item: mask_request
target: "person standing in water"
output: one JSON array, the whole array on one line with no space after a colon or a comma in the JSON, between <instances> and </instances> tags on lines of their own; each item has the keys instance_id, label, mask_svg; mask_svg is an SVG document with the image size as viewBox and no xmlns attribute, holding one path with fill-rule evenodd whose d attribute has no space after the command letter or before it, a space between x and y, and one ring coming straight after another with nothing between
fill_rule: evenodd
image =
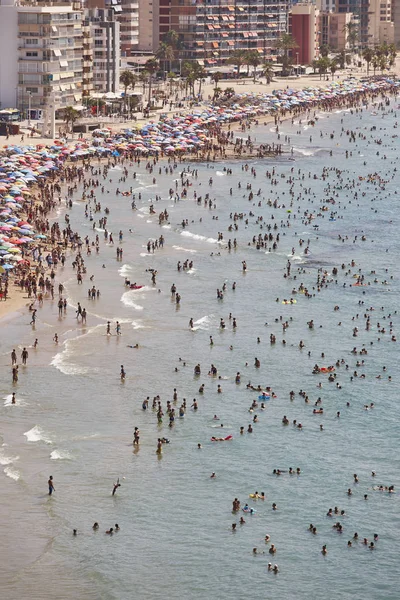
<instances>
[{"instance_id":1,"label":"person standing in water","mask_svg":"<svg viewBox=\"0 0 400 600\"><path fill-rule=\"evenodd\" d=\"M48 486L49 490L48 494L50 497L55 490L53 481L53 477L51 474L48 481Z\"/></svg>"},{"instance_id":2,"label":"person standing in water","mask_svg":"<svg viewBox=\"0 0 400 600\"><path fill-rule=\"evenodd\" d=\"M119 482L119 477L116 484L115 482L112 493L112 496L114 496L116 491L121 485Z\"/></svg>"}]
</instances>

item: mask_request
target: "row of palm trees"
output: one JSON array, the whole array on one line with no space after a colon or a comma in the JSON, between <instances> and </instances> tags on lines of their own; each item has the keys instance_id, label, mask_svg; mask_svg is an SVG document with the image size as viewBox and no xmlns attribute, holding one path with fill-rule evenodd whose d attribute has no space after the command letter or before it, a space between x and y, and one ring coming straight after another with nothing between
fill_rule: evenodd
<instances>
[{"instance_id":1,"label":"row of palm trees","mask_svg":"<svg viewBox=\"0 0 400 600\"><path fill-rule=\"evenodd\" d=\"M375 74L377 69L381 70L381 72L394 66L397 54L397 50L395 44L390 44L384 43L372 49L367 47L362 53L362 57L366 63L367 67L367 74L369 74L370 66L371 65Z\"/></svg>"},{"instance_id":2,"label":"row of palm trees","mask_svg":"<svg viewBox=\"0 0 400 600\"><path fill-rule=\"evenodd\" d=\"M195 96L195 83L199 83L198 91L200 95L202 84L207 76L206 69L197 61L180 61L180 79L172 70L172 66L179 52L179 38L177 33L171 29L160 44L154 58L150 59L145 63L144 68L139 75L129 70L125 70L121 73L120 81L124 88L124 98L127 103L127 89L134 89L139 81L143 86L143 94L148 85L148 102L151 103L153 76L159 71L164 72L169 83L171 95L175 84L188 93ZM253 68L252 76L255 82L258 71L266 77L267 83L271 82L274 72L274 63L270 62L263 63L260 53L256 50L235 50L226 62L236 66L236 77L239 78L243 66L247 67L247 76ZM332 57L328 47L322 46L320 50L320 57L312 62L310 66L314 69L314 73L318 72L321 78L329 72L333 78L336 71L342 69L351 64L351 55L344 50ZM367 66L367 74L372 66L375 75L377 68L382 71L393 66L397 54L395 45L385 43L373 49L367 48L360 54ZM290 34L284 34L275 42L275 48L281 51L282 76L289 75L293 68L293 50L299 46ZM346 25L346 34L351 53L356 53L356 43L358 39L358 30L355 24L351 22ZM217 72L212 75L216 88L223 75Z\"/></svg>"}]
</instances>

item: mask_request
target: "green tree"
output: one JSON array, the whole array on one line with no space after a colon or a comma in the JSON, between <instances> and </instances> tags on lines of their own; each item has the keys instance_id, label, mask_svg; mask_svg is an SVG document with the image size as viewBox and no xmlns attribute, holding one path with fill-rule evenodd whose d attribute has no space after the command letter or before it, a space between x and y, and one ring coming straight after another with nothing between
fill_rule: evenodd
<instances>
[{"instance_id":1,"label":"green tree","mask_svg":"<svg viewBox=\"0 0 400 600\"><path fill-rule=\"evenodd\" d=\"M344 31L346 34L346 40L353 52L354 52L358 39L358 33L359 33L357 24L353 21L349 21L344 27Z\"/></svg>"},{"instance_id":2,"label":"green tree","mask_svg":"<svg viewBox=\"0 0 400 600\"><path fill-rule=\"evenodd\" d=\"M335 58L336 61L340 68L340 69L344 69L345 67L346 55L344 50L342 50Z\"/></svg>"},{"instance_id":3,"label":"green tree","mask_svg":"<svg viewBox=\"0 0 400 600\"><path fill-rule=\"evenodd\" d=\"M71 106L67 106L63 111L63 119L66 124L68 130L68 125L71 124L71 132L73 132L73 127L75 122L79 117L79 112Z\"/></svg>"},{"instance_id":4,"label":"green tree","mask_svg":"<svg viewBox=\"0 0 400 600\"><path fill-rule=\"evenodd\" d=\"M151 100L152 82L153 76L159 69L159 64L157 60L155 59L151 59L147 60L144 66L148 74L148 87L149 85L148 92L148 103L150 104Z\"/></svg>"},{"instance_id":5,"label":"green tree","mask_svg":"<svg viewBox=\"0 0 400 600\"><path fill-rule=\"evenodd\" d=\"M224 94L228 99L234 96L235 94L235 89L232 87L228 87L224 90Z\"/></svg>"},{"instance_id":6,"label":"green tree","mask_svg":"<svg viewBox=\"0 0 400 600\"><path fill-rule=\"evenodd\" d=\"M313 74L315 75L318 68L318 59L315 59L311 62L310 67L313 68Z\"/></svg>"},{"instance_id":7,"label":"green tree","mask_svg":"<svg viewBox=\"0 0 400 600\"><path fill-rule=\"evenodd\" d=\"M322 79L322 75L325 75L327 71L330 66L330 62L331 62L328 57L320 57L318 61L318 67L320 78L321 79Z\"/></svg>"},{"instance_id":8,"label":"green tree","mask_svg":"<svg viewBox=\"0 0 400 600\"><path fill-rule=\"evenodd\" d=\"M216 88L218 86L218 82L223 78L223 74L222 73L217 71L218 72L214 72L211 76L211 78L214 82Z\"/></svg>"},{"instance_id":9,"label":"green tree","mask_svg":"<svg viewBox=\"0 0 400 600\"><path fill-rule=\"evenodd\" d=\"M289 55L289 52L298 47L296 40L289 34L284 33L276 42L275 45L276 48L282 51L282 73L285 77L289 74L292 61Z\"/></svg>"},{"instance_id":10,"label":"green tree","mask_svg":"<svg viewBox=\"0 0 400 600\"><path fill-rule=\"evenodd\" d=\"M235 50L231 55L228 60L227 62L236 66L237 70L236 77L239 78L240 74L240 69L243 64L245 64L246 58L245 59L246 53L246 52L242 50Z\"/></svg>"},{"instance_id":11,"label":"green tree","mask_svg":"<svg viewBox=\"0 0 400 600\"><path fill-rule=\"evenodd\" d=\"M367 75L369 74L369 70L371 61L372 61L375 53L374 52L371 48L365 48L362 54L362 56L367 66Z\"/></svg>"},{"instance_id":12,"label":"green tree","mask_svg":"<svg viewBox=\"0 0 400 600\"><path fill-rule=\"evenodd\" d=\"M324 45L320 45L319 49L319 53L320 57L328 57L330 50L329 46L326 44L322 44Z\"/></svg>"},{"instance_id":13,"label":"green tree","mask_svg":"<svg viewBox=\"0 0 400 600\"><path fill-rule=\"evenodd\" d=\"M253 81L255 84L256 78L257 68L261 63L261 59L260 55L257 50L251 50L245 53L245 62L248 68L248 75L249 73L250 66L254 67L253 68Z\"/></svg>"},{"instance_id":14,"label":"green tree","mask_svg":"<svg viewBox=\"0 0 400 600\"><path fill-rule=\"evenodd\" d=\"M142 90L144 96L146 91L146 86L148 82L149 78L149 74L147 70L142 70L139 76L139 79L142 84Z\"/></svg>"},{"instance_id":15,"label":"green tree","mask_svg":"<svg viewBox=\"0 0 400 600\"><path fill-rule=\"evenodd\" d=\"M338 67L338 63L337 63L336 59L331 59L333 60L330 60L329 68L331 72L332 78L333 81L335 73L336 72Z\"/></svg>"},{"instance_id":16,"label":"green tree","mask_svg":"<svg viewBox=\"0 0 400 600\"><path fill-rule=\"evenodd\" d=\"M387 57L384 54L379 57L379 67L381 71L381 72L383 75L383 71L387 69L388 63Z\"/></svg>"},{"instance_id":17,"label":"green tree","mask_svg":"<svg viewBox=\"0 0 400 600\"><path fill-rule=\"evenodd\" d=\"M262 73L265 77L267 81L267 84L270 84L272 80L274 73L273 67L273 63L271 62L267 62L263 65L263 69Z\"/></svg>"},{"instance_id":18,"label":"green tree","mask_svg":"<svg viewBox=\"0 0 400 600\"><path fill-rule=\"evenodd\" d=\"M163 72L167 71L167 63L169 63L169 71L171 71L171 64L175 57L175 52L173 46L169 45L162 41L155 54L155 58L160 61L161 67Z\"/></svg>"},{"instance_id":19,"label":"green tree","mask_svg":"<svg viewBox=\"0 0 400 600\"><path fill-rule=\"evenodd\" d=\"M214 87L213 93L214 91L213 100L219 99L218 98L221 94L223 90L219 87Z\"/></svg>"},{"instance_id":20,"label":"green tree","mask_svg":"<svg viewBox=\"0 0 400 600\"><path fill-rule=\"evenodd\" d=\"M169 72L167 75L168 83L169 81L170 92L169 92L171 96L172 96L174 84L175 84L177 79L177 75L173 72Z\"/></svg>"},{"instance_id":21,"label":"green tree","mask_svg":"<svg viewBox=\"0 0 400 600\"><path fill-rule=\"evenodd\" d=\"M373 66L374 75L375 77L376 70L380 65L380 57L375 53L371 60L372 68Z\"/></svg>"},{"instance_id":22,"label":"green tree","mask_svg":"<svg viewBox=\"0 0 400 600\"><path fill-rule=\"evenodd\" d=\"M127 92L128 88L132 86L134 87L136 83L136 78L135 74L131 71L127 69L126 69L121 72L120 77L120 83L123 85L124 89L124 108L126 111L126 106Z\"/></svg>"}]
</instances>

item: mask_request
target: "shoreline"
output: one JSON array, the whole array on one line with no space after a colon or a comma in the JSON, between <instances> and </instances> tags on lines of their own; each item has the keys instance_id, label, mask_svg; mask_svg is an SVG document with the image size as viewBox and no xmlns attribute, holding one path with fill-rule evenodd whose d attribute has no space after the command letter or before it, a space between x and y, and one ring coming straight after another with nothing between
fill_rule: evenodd
<instances>
[{"instance_id":1,"label":"shoreline","mask_svg":"<svg viewBox=\"0 0 400 600\"><path fill-rule=\"evenodd\" d=\"M226 160L249 160L267 158L276 158L287 155L291 156L289 152L282 152L281 146L273 151L258 147L239 145L240 152L236 152L237 144L230 141L230 135L241 133L245 135L247 130L259 123L258 118L262 119L262 125L273 124L277 125L289 119L299 118L313 110L328 110L340 106L357 108L362 100L369 100L386 93L397 94L400 82L390 83L384 76L381 80L382 86L375 90L358 90L331 100L311 100L310 105L294 105L289 108L277 106L277 111L271 114L271 107L266 108L261 105L265 93L255 97L260 103L251 106L249 102L255 96L242 94L241 99L244 107L249 106L253 109L250 113L240 118L230 115L228 106L222 106L217 112L228 115L227 119L216 125L210 123L204 125L208 135L205 147L195 152L157 153L153 155L147 152L143 155L129 148L129 143L122 148L118 142L121 134L117 132L113 136L114 141L104 156L94 156L89 154L72 160L72 145L61 146L69 151L62 156L62 161L58 163L55 171L48 172L41 188L36 183L29 188L32 199L25 202L33 209L43 204L44 199L43 192L49 184L61 183L60 198L68 184L65 175L67 168L80 168L84 170L94 167L90 161L97 160L99 164L110 164L111 159L119 162L119 158L129 158L130 160L155 158L159 160L172 158L181 163L222 162ZM9 313L19 311L29 304L30 298L22 298L12 281L14 297L0 302L0 319ZM48 240L44 243L38 242L29 247L31 257L38 245L45 252L51 252L51 245ZM331 81L329 86L325 85L319 88L322 95L333 86ZM27 219L28 211L27 207L19 213L19 218ZM275 90L277 98L287 97L284 90ZM0 157L9 155L11 149L6 147L0 153ZM22 153L31 145L18 146ZM113 156L113 148L119 150L118 156ZM37 265L33 260L29 270L34 269ZM302 88L299 93L303 94L307 88ZM338 86L342 85L341 81L333 83ZM46 148L51 150L50 141ZM48 216L52 221L51 210ZM367 84L376 84L375 80ZM186 117L191 113L188 109ZM56 209L55 202L52 209Z\"/></svg>"}]
</instances>

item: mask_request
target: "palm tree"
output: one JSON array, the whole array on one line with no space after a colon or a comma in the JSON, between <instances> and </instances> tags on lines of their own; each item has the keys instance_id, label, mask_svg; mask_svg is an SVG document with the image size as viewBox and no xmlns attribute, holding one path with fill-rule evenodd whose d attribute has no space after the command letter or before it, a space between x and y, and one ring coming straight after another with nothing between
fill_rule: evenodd
<instances>
[{"instance_id":1,"label":"palm tree","mask_svg":"<svg viewBox=\"0 0 400 600\"><path fill-rule=\"evenodd\" d=\"M330 49L328 45L326 44L324 44L319 47L319 51L320 57L328 57Z\"/></svg>"},{"instance_id":2,"label":"palm tree","mask_svg":"<svg viewBox=\"0 0 400 600\"><path fill-rule=\"evenodd\" d=\"M172 96L173 91L173 87L176 79L177 79L177 75L173 72L169 72L167 75L167 78L169 82L170 90L170 95Z\"/></svg>"},{"instance_id":3,"label":"palm tree","mask_svg":"<svg viewBox=\"0 0 400 600\"><path fill-rule=\"evenodd\" d=\"M350 46L350 47L354 53L355 46L358 39L358 27L356 23L352 21L350 21L345 25L344 30L345 34L346 32L346 40Z\"/></svg>"},{"instance_id":4,"label":"palm tree","mask_svg":"<svg viewBox=\"0 0 400 600\"><path fill-rule=\"evenodd\" d=\"M214 97L216 97L215 89L216 90L221 88L216 87L218 86L218 82L222 79L223 75L223 74L219 72L216 72L212 74L211 79L213 80L215 84L214 91Z\"/></svg>"},{"instance_id":5,"label":"palm tree","mask_svg":"<svg viewBox=\"0 0 400 600\"><path fill-rule=\"evenodd\" d=\"M379 67L380 63L380 57L376 54L373 55L371 62L373 68L374 74L375 77L376 69Z\"/></svg>"},{"instance_id":6,"label":"palm tree","mask_svg":"<svg viewBox=\"0 0 400 600\"><path fill-rule=\"evenodd\" d=\"M179 36L177 32L174 30L170 30L162 36L162 43L163 43L169 46L172 46L173 49L177 48L179 40Z\"/></svg>"},{"instance_id":7,"label":"palm tree","mask_svg":"<svg viewBox=\"0 0 400 600\"><path fill-rule=\"evenodd\" d=\"M251 50L245 53L245 63L246 63L248 67L248 72L251 65L253 68L253 81L255 84L256 76L256 71L257 67L261 64L261 60L260 55L257 50Z\"/></svg>"},{"instance_id":8,"label":"palm tree","mask_svg":"<svg viewBox=\"0 0 400 600\"><path fill-rule=\"evenodd\" d=\"M147 70L142 70L139 76L139 80L141 81L142 85L142 89L143 95L145 95L146 87L147 81L148 83L149 74Z\"/></svg>"},{"instance_id":9,"label":"palm tree","mask_svg":"<svg viewBox=\"0 0 400 600\"><path fill-rule=\"evenodd\" d=\"M315 75L318 68L318 61L319 60L315 59L311 62L310 67L313 68L313 74Z\"/></svg>"},{"instance_id":10,"label":"palm tree","mask_svg":"<svg viewBox=\"0 0 400 600\"><path fill-rule=\"evenodd\" d=\"M330 62L329 68L331 72L332 77L332 81L334 79L334 75L337 70L338 66L336 59L331 59Z\"/></svg>"},{"instance_id":11,"label":"palm tree","mask_svg":"<svg viewBox=\"0 0 400 600\"><path fill-rule=\"evenodd\" d=\"M161 42L159 47L155 54L155 58L161 62L163 72L167 70L166 67L167 62L169 62L169 72L171 69L171 64L175 57L174 48L170 45L166 44L165 42Z\"/></svg>"},{"instance_id":12,"label":"palm tree","mask_svg":"<svg viewBox=\"0 0 400 600\"><path fill-rule=\"evenodd\" d=\"M224 95L230 98L235 95L235 89L232 87L227 87L224 91Z\"/></svg>"},{"instance_id":13,"label":"palm tree","mask_svg":"<svg viewBox=\"0 0 400 600\"><path fill-rule=\"evenodd\" d=\"M131 86L135 86L136 82L136 78L133 72L127 69L126 69L121 72L120 77L120 83L123 85L124 89L124 109L126 110L127 89Z\"/></svg>"},{"instance_id":14,"label":"palm tree","mask_svg":"<svg viewBox=\"0 0 400 600\"><path fill-rule=\"evenodd\" d=\"M195 63L195 68L196 78L199 82L199 88L198 92L199 96L201 94L201 90L202 84L205 80L207 73L205 69L199 63Z\"/></svg>"},{"instance_id":15,"label":"palm tree","mask_svg":"<svg viewBox=\"0 0 400 600\"><path fill-rule=\"evenodd\" d=\"M219 87L215 87L213 91L214 91L213 100L215 100L219 97L222 92L222 89Z\"/></svg>"},{"instance_id":16,"label":"palm tree","mask_svg":"<svg viewBox=\"0 0 400 600\"><path fill-rule=\"evenodd\" d=\"M289 34L284 33L281 37L275 44L276 48L283 51L282 60L282 74L286 77L289 73L292 62L289 56L289 51L290 51L298 47L296 40Z\"/></svg>"},{"instance_id":17,"label":"palm tree","mask_svg":"<svg viewBox=\"0 0 400 600\"><path fill-rule=\"evenodd\" d=\"M149 105L151 101L152 81L153 74L157 72L159 68L159 64L157 60L155 59L150 59L148 60L147 60L144 66L148 74L149 91L148 98Z\"/></svg>"},{"instance_id":18,"label":"palm tree","mask_svg":"<svg viewBox=\"0 0 400 600\"><path fill-rule=\"evenodd\" d=\"M66 124L68 130L68 124L71 123L71 131L73 134L73 126L75 122L79 117L79 112L71 106L67 106L63 111L63 119Z\"/></svg>"},{"instance_id":19,"label":"palm tree","mask_svg":"<svg viewBox=\"0 0 400 600\"><path fill-rule=\"evenodd\" d=\"M273 69L273 63L271 62L266 62L263 66L262 74L266 77L267 83L268 84L270 84L271 83L274 72Z\"/></svg>"},{"instance_id":20,"label":"palm tree","mask_svg":"<svg viewBox=\"0 0 400 600\"><path fill-rule=\"evenodd\" d=\"M322 75L325 74L330 66L330 62L329 58L325 57L321 57L318 61L318 66L320 77L320 79L322 79Z\"/></svg>"},{"instance_id":21,"label":"palm tree","mask_svg":"<svg viewBox=\"0 0 400 600\"><path fill-rule=\"evenodd\" d=\"M238 79L240 75L240 70L241 66L245 63L245 58L246 52L242 50L235 50L231 55L228 60L228 64L232 64L236 66L237 68L237 73L236 75Z\"/></svg>"},{"instance_id":22,"label":"palm tree","mask_svg":"<svg viewBox=\"0 0 400 600\"><path fill-rule=\"evenodd\" d=\"M379 57L379 67L381 70L381 71L383 75L383 71L387 69L387 57L384 55L383 55Z\"/></svg>"},{"instance_id":23,"label":"palm tree","mask_svg":"<svg viewBox=\"0 0 400 600\"><path fill-rule=\"evenodd\" d=\"M340 68L340 69L344 69L345 67L345 63L346 57L345 52L343 49L335 58L336 61Z\"/></svg>"},{"instance_id":24,"label":"palm tree","mask_svg":"<svg viewBox=\"0 0 400 600\"><path fill-rule=\"evenodd\" d=\"M367 75L369 74L369 70L370 64L374 56L374 52L371 48L367 48L363 50L362 56L366 63L367 67Z\"/></svg>"}]
</instances>

